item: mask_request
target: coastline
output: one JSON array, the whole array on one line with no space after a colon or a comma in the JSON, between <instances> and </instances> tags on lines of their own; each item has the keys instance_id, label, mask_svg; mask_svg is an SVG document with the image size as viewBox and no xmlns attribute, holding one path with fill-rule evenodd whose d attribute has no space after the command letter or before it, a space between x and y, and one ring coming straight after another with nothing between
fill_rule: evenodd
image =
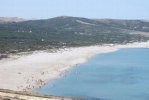
<instances>
[{"instance_id":1,"label":"coastline","mask_svg":"<svg viewBox=\"0 0 149 100\"><path fill-rule=\"evenodd\" d=\"M0 88L4 89L8 89L20 91L31 91L35 89L40 88L48 82L50 81L58 78L71 68L79 64L85 63L86 61L92 57L97 54L112 52L114 52L122 48L149 48L149 41L147 42L125 44L127 45L114 45L94 46L84 47L70 48L62 49L56 52L50 53L52 52L45 51L41 51L35 52L31 54L27 55L16 56L12 56L12 57L0 60Z\"/></svg>"}]
</instances>

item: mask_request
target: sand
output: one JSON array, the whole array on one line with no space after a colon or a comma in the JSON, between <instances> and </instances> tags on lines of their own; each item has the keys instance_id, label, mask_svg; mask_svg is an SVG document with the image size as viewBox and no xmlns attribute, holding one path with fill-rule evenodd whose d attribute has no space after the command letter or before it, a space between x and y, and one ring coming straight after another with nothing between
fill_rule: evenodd
<instances>
[{"instance_id":1,"label":"sand","mask_svg":"<svg viewBox=\"0 0 149 100\"><path fill-rule=\"evenodd\" d=\"M70 48L62 49L54 53L53 53L46 51L36 51L32 53L28 54L17 55L13 55L8 58L1 60L0 61L0 88L3 89L9 89L19 91L31 91L35 89L40 88L48 82L52 81L53 80L59 78L63 75L71 68L79 64L85 63L86 61L92 57L97 54L104 53L113 52L118 50L122 48L149 48L149 42L142 42L140 43L135 43L124 45L112 45L94 46L84 47Z\"/></svg>"}]
</instances>

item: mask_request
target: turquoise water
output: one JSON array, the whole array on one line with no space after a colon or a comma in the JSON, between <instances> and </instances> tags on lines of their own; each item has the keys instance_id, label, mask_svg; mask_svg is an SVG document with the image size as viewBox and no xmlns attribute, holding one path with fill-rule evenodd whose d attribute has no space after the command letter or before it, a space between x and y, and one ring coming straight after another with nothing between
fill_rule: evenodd
<instances>
[{"instance_id":1,"label":"turquoise water","mask_svg":"<svg viewBox=\"0 0 149 100\"><path fill-rule=\"evenodd\" d=\"M91 100L149 100L149 49L136 48L134 49L122 49L116 52L109 53L105 54L101 54L97 55L91 59L86 63L75 67L70 70L66 75L61 78L56 80L51 83L48 84L41 89L36 91L39 93L51 95L63 96L70 97L78 97L85 98Z\"/></svg>"}]
</instances>

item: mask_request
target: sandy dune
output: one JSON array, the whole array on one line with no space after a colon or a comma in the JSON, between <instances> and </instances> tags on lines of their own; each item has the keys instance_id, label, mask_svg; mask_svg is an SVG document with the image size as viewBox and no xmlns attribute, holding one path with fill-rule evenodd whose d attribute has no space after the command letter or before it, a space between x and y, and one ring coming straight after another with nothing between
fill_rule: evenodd
<instances>
[{"instance_id":1,"label":"sandy dune","mask_svg":"<svg viewBox=\"0 0 149 100\"><path fill-rule=\"evenodd\" d=\"M74 66L85 62L94 55L102 53L113 52L121 48L140 48L142 47L149 48L149 42L143 42L141 43L136 43L124 45L113 45L107 46L109 45L101 46L79 47L77 48L70 48L59 50L58 52L54 53L53 53L46 51L37 51L31 54L25 55L26 54L20 55L18 56L14 55L9 58L1 60L0 61L0 88L5 89L10 89L20 91L29 91L33 90L42 86L47 82L54 79L58 78L62 75L68 70Z\"/></svg>"}]
</instances>

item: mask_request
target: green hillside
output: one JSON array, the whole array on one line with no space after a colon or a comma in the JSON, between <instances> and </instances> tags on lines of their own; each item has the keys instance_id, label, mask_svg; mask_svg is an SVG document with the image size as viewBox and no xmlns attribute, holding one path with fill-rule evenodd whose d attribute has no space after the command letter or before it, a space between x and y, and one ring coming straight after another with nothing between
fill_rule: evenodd
<instances>
[{"instance_id":1,"label":"green hillside","mask_svg":"<svg viewBox=\"0 0 149 100\"><path fill-rule=\"evenodd\" d=\"M25 51L40 50L50 49L55 48L70 47L79 46L83 46L99 44L118 43L118 44L131 42L142 41L147 41L149 38L149 33L148 35L149 29L149 22L145 21L137 20L123 20L101 19L89 19L85 18L73 17L61 16L63 17L57 17L49 19L41 20L33 20L21 22L4 23L0 23L0 53L12 53ZM135 32L140 34L130 34L131 32L135 33ZM140 33L143 32L143 34Z\"/></svg>"}]
</instances>

